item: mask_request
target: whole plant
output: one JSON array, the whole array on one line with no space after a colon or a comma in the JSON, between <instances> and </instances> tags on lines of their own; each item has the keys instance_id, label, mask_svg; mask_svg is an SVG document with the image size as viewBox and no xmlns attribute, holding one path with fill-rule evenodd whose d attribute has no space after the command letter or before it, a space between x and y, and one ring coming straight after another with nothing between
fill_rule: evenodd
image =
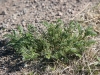
<instances>
[{"instance_id":1,"label":"whole plant","mask_svg":"<svg viewBox=\"0 0 100 75\"><path fill-rule=\"evenodd\" d=\"M59 61L66 62L72 59L80 58L82 54L85 51L83 50L87 50L88 47L92 45L91 44L95 43L95 41L90 38L96 35L96 33L91 26L85 27L84 27L77 22L76 21L72 21L65 27L63 22L59 19L57 21L53 23L43 22L43 24L46 28L46 30L42 31L44 32L40 34L36 28L32 25L28 25L27 27L27 31L24 31L23 27L22 26L18 26L17 30L12 30L12 33L7 35L7 36L10 40L8 44L10 46L16 51L16 53L20 54L22 56L23 60L42 60L46 59L47 60Z\"/></svg>"}]
</instances>

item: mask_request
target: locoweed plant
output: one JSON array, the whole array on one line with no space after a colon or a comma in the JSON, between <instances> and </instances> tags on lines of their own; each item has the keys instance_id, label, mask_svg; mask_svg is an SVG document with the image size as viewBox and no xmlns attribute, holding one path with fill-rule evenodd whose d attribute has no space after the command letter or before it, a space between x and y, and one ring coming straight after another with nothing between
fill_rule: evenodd
<instances>
[{"instance_id":1,"label":"locoweed plant","mask_svg":"<svg viewBox=\"0 0 100 75\"><path fill-rule=\"evenodd\" d=\"M71 59L80 58L84 50L86 50L90 45L94 43L94 40L93 40L89 37L94 36L96 35L96 31L95 33L92 27L87 27L85 28L83 27L78 23L74 21L71 21L69 25L66 27L65 28L63 23L60 19L58 20L54 23L52 23L44 22L45 27L46 25L46 30L40 35L35 28L31 25L30 24L27 28L27 31L24 31L23 27L19 26L16 32L14 29L13 32L6 37L10 38L10 40L8 44L10 46L15 49L17 53L21 54L21 55L23 58L23 60L41 60L39 59L43 60L45 59L48 60L59 61L66 62L70 60Z\"/></svg>"}]
</instances>

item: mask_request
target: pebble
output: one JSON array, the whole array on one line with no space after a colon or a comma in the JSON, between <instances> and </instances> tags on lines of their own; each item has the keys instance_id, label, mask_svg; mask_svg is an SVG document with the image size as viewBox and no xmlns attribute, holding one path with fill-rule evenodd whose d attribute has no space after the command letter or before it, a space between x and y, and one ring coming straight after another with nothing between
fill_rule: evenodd
<instances>
[{"instance_id":1,"label":"pebble","mask_svg":"<svg viewBox=\"0 0 100 75\"><path fill-rule=\"evenodd\" d=\"M0 12L0 15L6 15L6 13L7 12L4 11Z\"/></svg>"},{"instance_id":2,"label":"pebble","mask_svg":"<svg viewBox=\"0 0 100 75\"><path fill-rule=\"evenodd\" d=\"M27 23L23 20L22 19L21 23L24 27L26 24Z\"/></svg>"},{"instance_id":3,"label":"pebble","mask_svg":"<svg viewBox=\"0 0 100 75\"><path fill-rule=\"evenodd\" d=\"M2 28L7 29L8 28L8 24L3 23L2 26Z\"/></svg>"},{"instance_id":4,"label":"pebble","mask_svg":"<svg viewBox=\"0 0 100 75\"><path fill-rule=\"evenodd\" d=\"M17 15L15 14L13 14L12 17L12 19L16 20L17 19Z\"/></svg>"},{"instance_id":5,"label":"pebble","mask_svg":"<svg viewBox=\"0 0 100 75\"><path fill-rule=\"evenodd\" d=\"M58 15L61 16L64 14L62 12L58 12Z\"/></svg>"},{"instance_id":6,"label":"pebble","mask_svg":"<svg viewBox=\"0 0 100 75\"><path fill-rule=\"evenodd\" d=\"M73 14L72 9L68 9L68 13Z\"/></svg>"}]
</instances>

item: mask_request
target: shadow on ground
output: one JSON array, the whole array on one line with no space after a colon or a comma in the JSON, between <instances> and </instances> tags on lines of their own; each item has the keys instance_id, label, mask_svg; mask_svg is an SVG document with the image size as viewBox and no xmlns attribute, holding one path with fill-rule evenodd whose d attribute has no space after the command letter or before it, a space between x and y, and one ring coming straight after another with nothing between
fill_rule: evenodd
<instances>
[{"instance_id":1,"label":"shadow on ground","mask_svg":"<svg viewBox=\"0 0 100 75\"><path fill-rule=\"evenodd\" d=\"M1 75L1 74L4 75L8 75L15 72L18 73L16 72L21 72L22 74L21 70L23 69L27 69L25 70L36 72L40 74L41 75L43 75L43 71L45 70L46 66L46 64L41 62L34 62L36 63L29 61L27 62L22 61L22 57L20 55L16 54L14 50L12 48L8 47L7 46L5 42L5 40L4 40L0 41L0 74ZM25 64L27 63L28 66L26 68ZM3 72L2 74L1 72L2 70Z\"/></svg>"},{"instance_id":2,"label":"shadow on ground","mask_svg":"<svg viewBox=\"0 0 100 75\"><path fill-rule=\"evenodd\" d=\"M21 61L21 56L20 56L16 54L15 55L15 51L7 47L5 43L3 42L6 40L2 40L1 42L0 40L0 70L1 68L0 72L1 70L5 70L5 75L7 72L7 74L12 72L19 71L20 71L20 69L24 67L24 62ZM2 74L1 72L0 74Z\"/></svg>"}]
</instances>

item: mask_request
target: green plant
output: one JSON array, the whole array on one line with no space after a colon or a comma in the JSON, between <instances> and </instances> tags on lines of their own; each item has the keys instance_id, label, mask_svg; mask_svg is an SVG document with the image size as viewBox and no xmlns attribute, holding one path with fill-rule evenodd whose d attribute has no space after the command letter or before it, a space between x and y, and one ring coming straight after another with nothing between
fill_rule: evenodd
<instances>
[{"instance_id":1,"label":"green plant","mask_svg":"<svg viewBox=\"0 0 100 75\"><path fill-rule=\"evenodd\" d=\"M88 38L91 36L95 36L96 34L92 28L93 27L89 27L85 28L81 26L81 25L74 21L70 22L69 26L65 28L63 23L60 19L58 20L54 23L50 23L44 22L44 24L47 28L47 30L43 32L40 36L37 32L36 34L36 31L32 25L30 25L27 27L27 31L26 33L23 29L23 27L19 26L17 31L13 30L12 34L8 35L9 39L10 37L10 43L9 41L8 45L13 47L16 51L22 55L24 60L43 59L53 60L58 61L58 60L66 62L72 58L73 60L76 57L81 57L82 54L84 50L93 43L94 43L94 41Z\"/></svg>"}]
</instances>

